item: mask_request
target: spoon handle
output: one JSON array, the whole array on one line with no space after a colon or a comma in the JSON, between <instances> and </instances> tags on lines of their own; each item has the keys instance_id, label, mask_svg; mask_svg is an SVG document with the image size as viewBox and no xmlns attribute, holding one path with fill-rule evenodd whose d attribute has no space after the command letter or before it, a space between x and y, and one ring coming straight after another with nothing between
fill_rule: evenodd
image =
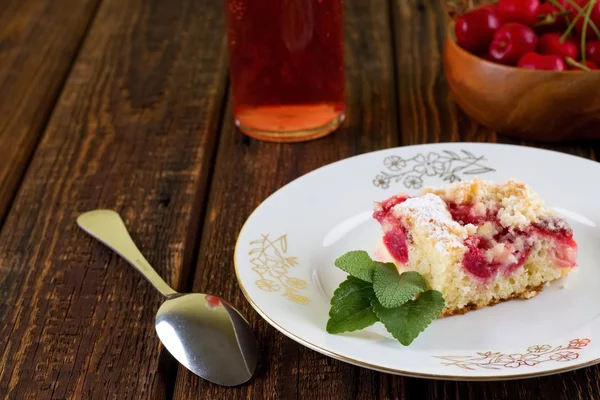
<instances>
[{"instance_id":1,"label":"spoon handle","mask_svg":"<svg viewBox=\"0 0 600 400\"><path fill-rule=\"evenodd\" d=\"M117 212L110 210L93 210L80 215L77 219L78 226L87 233L114 251L134 267L162 294L166 297L177 294L159 275L152 267L142 254L133 241L127 230L123 221Z\"/></svg>"}]
</instances>

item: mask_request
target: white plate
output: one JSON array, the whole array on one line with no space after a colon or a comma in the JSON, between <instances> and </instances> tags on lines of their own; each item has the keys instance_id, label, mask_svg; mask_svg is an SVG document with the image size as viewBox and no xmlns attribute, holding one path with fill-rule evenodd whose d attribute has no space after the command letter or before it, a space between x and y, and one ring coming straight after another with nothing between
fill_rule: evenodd
<instances>
[{"instance_id":1,"label":"white plate","mask_svg":"<svg viewBox=\"0 0 600 400\"><path fill-rule=\"evenodd\" d=\"M588 366L600 361L600 220L600 163L560 153L519 146L467 143L445 143L395 148L356 156L316 170L290 183L265 200L251 215L239 234L234 258L237 278L246 297L259 314L280 332L305 346L334 358L371 369L411 376L463 380L493 380L539 376ZM420 185L439 186L451 180L474 178L499 181L514 177L527 183L545 199L546 203L570 221L579 247L579 267L562 282L555 282L538 296L529 300L515 300L465 314L436 320L407 348L392 338L379 323L365 330L348 334L330 335L325 330L331 295L346 274L333 266L333 261L348 250L363 249L372 252L380 235L380 226L371 216L373 202L399 192L416 193ZM447 173L463 165L454 176Z\"/></svg>"}]
</instances>

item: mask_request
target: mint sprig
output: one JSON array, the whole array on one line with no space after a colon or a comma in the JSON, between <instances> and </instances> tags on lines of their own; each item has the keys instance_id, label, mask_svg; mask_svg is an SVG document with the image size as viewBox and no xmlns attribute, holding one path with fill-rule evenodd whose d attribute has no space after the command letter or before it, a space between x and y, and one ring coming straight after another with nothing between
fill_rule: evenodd
<instances>
[{"instance_id":1,"label":"mint sprig","mask_svg":"<svg viewBox=\"0 0 600 400\"><path fill-rule=\"evenodd\" d=\"M348 273L349 275L367 282L373 282L373 273L378 263L371 259L366 251L350 251L335 260L335 266Z\"/></svg>"},{"instance_id":2,"label":"mint sprig","mask_svg":"<svg viewBox=\"0 0 600 400\"><path fill-rule=\"evenodd\" d=\"M331 301L330 318L327 324L327 331L330 333L337 333L348 332L363 329L374 324L378 321L370 301L374 298L373 286L369 283L350 276L346 281L342 282L336 290Z\"/></svg>"},{"instance_id":3,"label":"mint sprig","mask_svg":"<svg viewBox=\"0 0 600 400\"><path fill-rule=\"evenodd\" d=\"M376 266L373 278L373 288L380 303L387 308L394 308L400 306L426 290L426 281L417 271L407 271L399 275L397 269L393 263L380 263Z\"/></svg>"},{"instance_id":4,"label":"mint sprig","mask_svg":"<svg viewBox=\"0 0 600 400\"><path fill-rule=\"evenodd\" d=\"M420 295L416 300L410 300L401 306L393 308L386 308L380 303L377 298L372 298L372 307L378 319L385 326L386 330L404 346L410 345L415 338L435 319L439 316L445 306L445 302L442 295L439 291L429 290Z\"/></svg>"},{"instance_id":5,"label":"mint sprig","mask_svg":"<svg viewBox=\"0 0 600 400\"><path fill-rule=\"evenodd\" d=\"M336 266L349 274L346 280L339 285L332 298L326 330L332 334L356 331L372 325L378 321L403 345L408 346L434 319L438 318L445 306L444 298L440 292L433 290L427 290L427 282L417 271L409 271L399 274L394 264L373 261L365 251L351 251L338 258L335 262Z\"/></svg>"}]
</instances>

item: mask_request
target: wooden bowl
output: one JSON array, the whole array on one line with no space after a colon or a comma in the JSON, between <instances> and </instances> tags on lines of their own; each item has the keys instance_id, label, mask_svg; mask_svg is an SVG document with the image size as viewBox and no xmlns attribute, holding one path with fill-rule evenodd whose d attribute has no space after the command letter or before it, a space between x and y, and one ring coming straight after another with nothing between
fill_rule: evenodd
<instances>
[{"instance_id":1,"label":"wooden bowl","mask_svg":"<svg viewBox=\"0 0 600 400\"><path fill-rule=\"evenodd\" d=\"M600 71L567 71L563 72L551 71L535 71L497 64L476 56L457 46L452 27L446 39L443 60L446 79L456 101L466 114L476 121L500 133L524 139L547 141L600 138Z\"/></svg>"}]
</instances>

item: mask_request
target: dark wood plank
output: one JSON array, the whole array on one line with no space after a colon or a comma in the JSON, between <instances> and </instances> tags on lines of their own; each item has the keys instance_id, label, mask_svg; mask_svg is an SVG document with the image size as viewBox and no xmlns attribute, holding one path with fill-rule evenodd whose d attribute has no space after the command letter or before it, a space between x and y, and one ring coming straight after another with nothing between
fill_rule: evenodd
<instances>
[{"instance_id":1,"label":"dark wood plank","mask_svg":"<svg viewBox=\"0 0 600 400\"><path fill-rule=\"evenodd\" d=\"M95 208L119 209L142 251L166 280L176 287L186 286L200 221L226 86L226 56L221 3L204 0L104 0L29 168L0 235L0 393L12 399L161 399L170 397L177 365L162 351L153 327L154 315L160 302L159 295L138 273L76 227L77 214Z\"/></svg>"},{"instance_id":2,"label":"dark wood plank","mask_svg":"<svg viewBox=\"0 0 600 400\"><path fill-rule=\"evenodd\" d=\"M399 102L399 112L401 123L402 144L413 144L463 140L474 141L496 141L496 134L490 130L475 123L458 110L450 95L449 90L444 78L442 60L442 51L446 31L445 0L409 0L405 1L392 1L393 8L394 34L396 43L397 67L396 74Z\"/></svg>"},{"instance_id":3,"label":"dark wood plank","mask_svg":"<svg viewBox=\"0 0 600 400\"><path fill-rule=\"evenodd\" d=\"M244 298L236 282L232 260L237 235L245 220L256 206L274 191L295 178L325 164L360 153L397 145L397 128L388 4L383 0L364 1L350 0L345 2L346 34L347 94L347 118L340 130L320 140L290 145L271 144L248 139L235 129L230 110L227 115L219 148L194 286L194 290L212 292L232 301L249 318L261 346L258 373L252 383L236 388L221 388L200 379L180 367L174 393L174 399L187 399L191 396L220 399L239 398L271 399L318 398L326 399L343 398L357 385L370 396L375 388L372 373L325 357L303 347L279 334L255 313ZM353 382L360 375L360 384Z\"/></svg>"},{"instance_id":4,"label":"dark wood plank","mask_svg":"<svg viewBox=\"0 0 600 400\"><path fill-rule=\"evenodd\" d=\"M0 155L0 222L8 208L27 165L72 64L73 59L82 42L88 27L101 0L0 0Z\"/></svg>"}]
</instances>

